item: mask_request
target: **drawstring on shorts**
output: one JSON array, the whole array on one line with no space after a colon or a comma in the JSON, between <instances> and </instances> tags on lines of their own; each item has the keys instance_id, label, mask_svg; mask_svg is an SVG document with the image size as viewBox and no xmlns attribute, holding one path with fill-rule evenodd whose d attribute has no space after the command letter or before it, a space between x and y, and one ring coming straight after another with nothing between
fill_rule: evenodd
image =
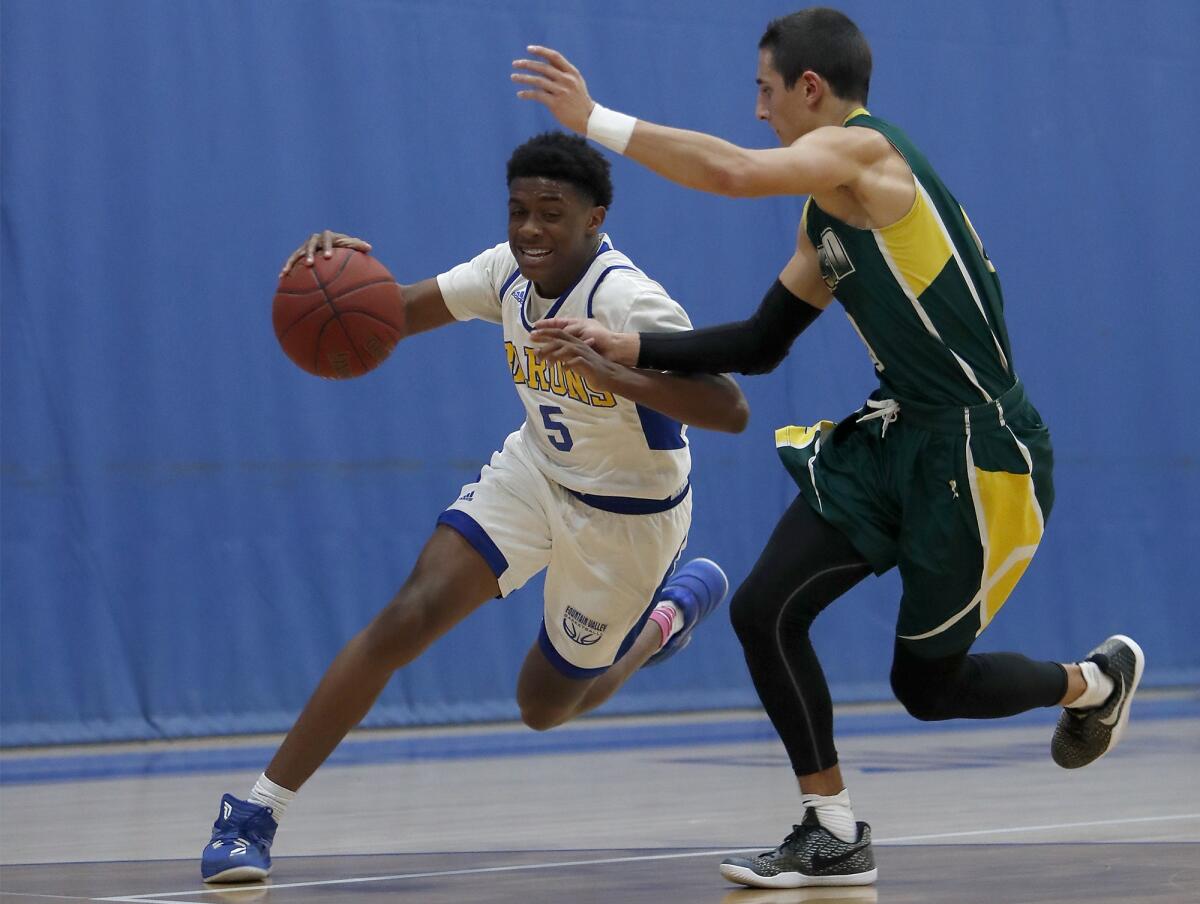
<instances>
[{"instance_id":1,"label":"drawstring on shorts","mask_svg":"<svg viewBox=\"0 0 1200 904\"><path fill-rule=\"evenodd\" d=\"M873 410L857 418L856 423L862 423L869 420L882 419L882 424L880 436L882 439L886 434L888 426L897 420L900 409L899 401L893 399L867 399L865 405Z\"/></svg>"}]
</instances>

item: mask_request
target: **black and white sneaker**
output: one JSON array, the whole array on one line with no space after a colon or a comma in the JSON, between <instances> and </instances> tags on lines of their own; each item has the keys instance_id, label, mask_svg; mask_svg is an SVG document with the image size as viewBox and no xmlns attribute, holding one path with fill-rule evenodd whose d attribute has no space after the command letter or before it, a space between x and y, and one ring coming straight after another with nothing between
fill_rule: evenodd
<instances>
[{"instance_id":1,"label":"black and white sneaker","mask_svg":"<svg viewBox=\"0 0 1200 904\"><path fill-rule=\"evenodd\" d=\"M844 842L821 826L814 809L807 808L801 824L793 826L793 830L776 849L748 858L735 857L724 860L720 867L722 876L732 882L759 888L796 888L812 886L846 886L869 885L876 881L877 873L871 843L870 826L863 822L857 822L858 835L854 842Z\"/></svg>"},{"instance_id":2,"label":"black and white sneaker","mask_svg":"<svg viewBox=\"0 0 1200 904\"><path fill-rule=\"evenodd\" d=\"M1140 646L1126 635L1113 635L1093 650L1085 658L1095 663L1115 684L1114 691L1103 704L1092 709L1076 710L1064 707L1052 740L1051 751L1054 761L1064 768L1078 768L1089 764L1109 751L1119 742L1128 721L1131 701L1143 674L1145 658Z\"/></svg>"}]
</instances>

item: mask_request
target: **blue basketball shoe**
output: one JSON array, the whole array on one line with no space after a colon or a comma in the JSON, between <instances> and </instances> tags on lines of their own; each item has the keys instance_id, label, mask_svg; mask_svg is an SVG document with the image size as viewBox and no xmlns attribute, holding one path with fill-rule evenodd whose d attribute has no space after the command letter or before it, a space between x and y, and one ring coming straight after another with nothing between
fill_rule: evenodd
<instances>
[{"instance_id":1,"label":"blue basketball shoe","mask_svg":"<svg viewBox=\"0 0 1200 904\"><path fill-rule=\"evenodd\" d=\"M724 571L714 562L706 558L697 558L678 568L662 587L658 599L666 599L674 603L682 613L684 621L683 627L670 638L663 647L647 660L646 666L660 664L676 654L690 643L695 627L718 606L728 593L729 583Z\"/></svg>"},{"instance_id":2,"label":"blue basketball shoe","mask_svg":"<svg viewBox=\"0 0 1200 904\"><path fill-rule=\"evenodd\" d=\"M265 879L271 871L270 849L277 827L270 808L266 807L225 794L222 799L210 842L203 850L201 869L203 881L215 883L258 881Z\"/></svg>"}]
</instances>

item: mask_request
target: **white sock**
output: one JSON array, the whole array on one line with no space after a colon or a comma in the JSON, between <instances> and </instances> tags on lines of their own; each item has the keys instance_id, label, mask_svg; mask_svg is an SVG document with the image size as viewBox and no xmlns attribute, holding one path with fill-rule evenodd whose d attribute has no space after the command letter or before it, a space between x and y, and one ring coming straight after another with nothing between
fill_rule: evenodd
<instances>
[{"instance_id":1,"label":"white sock","mask_svg":"<svg viewBox=\"0 0 1200 904\"><path fill-rule=\"evenodd\" d=\"M1066 705L1070 709L1089 709L1103 705L1114 691L1115 685L1111 677L1103 673L1095 662L1088 661L1078 663L1085 681L1085 690L1076 700Z\"/></svg>"},{"instance_id":2,"label":"white sock","mask_svg":"<svg viewBox=\"0 0 1200 904\"><path fill-rule=\"evenodd\" d=\"M857 828L847 789L843 789L838 795L824 796L812 794L802 794L802 804L807 808L813 808L822 827L841 840L850 843L857 841Z\"/></svg>"},{"instance_id":3,"label":"white sock","mask_svg":"<svg viewBox=\"0 0 1200 904\"><path fill-rule=\"evenodd\" d=\"M288 806L297 793L289 790L269 780L264 772L257 780L246 800L271 809L274 820L279 824Z\"/></svg>"}]
</instances>

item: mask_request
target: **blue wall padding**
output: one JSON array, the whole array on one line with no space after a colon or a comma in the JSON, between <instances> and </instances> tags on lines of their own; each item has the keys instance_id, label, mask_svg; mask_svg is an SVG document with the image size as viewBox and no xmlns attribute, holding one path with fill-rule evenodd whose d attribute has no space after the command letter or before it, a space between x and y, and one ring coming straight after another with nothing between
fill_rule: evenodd
<instances>
[{"instance_id":1,"label":"blue wall padding","mask_svg":"<svg viewBox=\"0 0 1200 904\"><path fill-rule=\"evenodd\" d=\"M496 327L472 323L411 339L378 371L354 382L324 382L301 372L277 350L269 306L279 264L309 231L327 226L368 238L401 281L429 277L505 238L504 162L514 145L553 124L544 108L516 100L507 74L527 42L550 43L572 56L602 103L649 119L712 132L749 146L771 146L773 135L753 118L756 42L766 21L788 5L713 0L508 2L227 0L6 0L2 8L2 329L2 744L14 745L281 730L289 725L334 654L398 589L439 514L521 418ZM1200 552L1196 353L1200 340L1200 269L1196 235L1200 5L1184 0L1140 4L1015 0L1001 4L846 2L875 48L872 112L906 126L968 210L1002 276L1017 366L1054 433L1059 501L1039 556L980 645L1072 659L1114 630L1136 635L1148 653L1147 683L1164 685L1200 679ZM748 433L732 437L693 430L695 517L689 552L715 557L740 582L795 490L773 452L773 427L844 415L873 387L868 357L842 315L833 309L805 335L775 375L741 380L754 411ZM803 199L733 200L688 191L617 158L609 231L616 243L679 298L701 326L749 313L789 256ZM540 621L540 582L488 605L393 680L367 721L375 725L513 718L515 675ZM837 700L885 698L898 587L895 575L866 582L818 620L817 643ZM757 700L723 612L671 666L635 677L604 713L754 705Z\"/></svg>"}]
</instances>

